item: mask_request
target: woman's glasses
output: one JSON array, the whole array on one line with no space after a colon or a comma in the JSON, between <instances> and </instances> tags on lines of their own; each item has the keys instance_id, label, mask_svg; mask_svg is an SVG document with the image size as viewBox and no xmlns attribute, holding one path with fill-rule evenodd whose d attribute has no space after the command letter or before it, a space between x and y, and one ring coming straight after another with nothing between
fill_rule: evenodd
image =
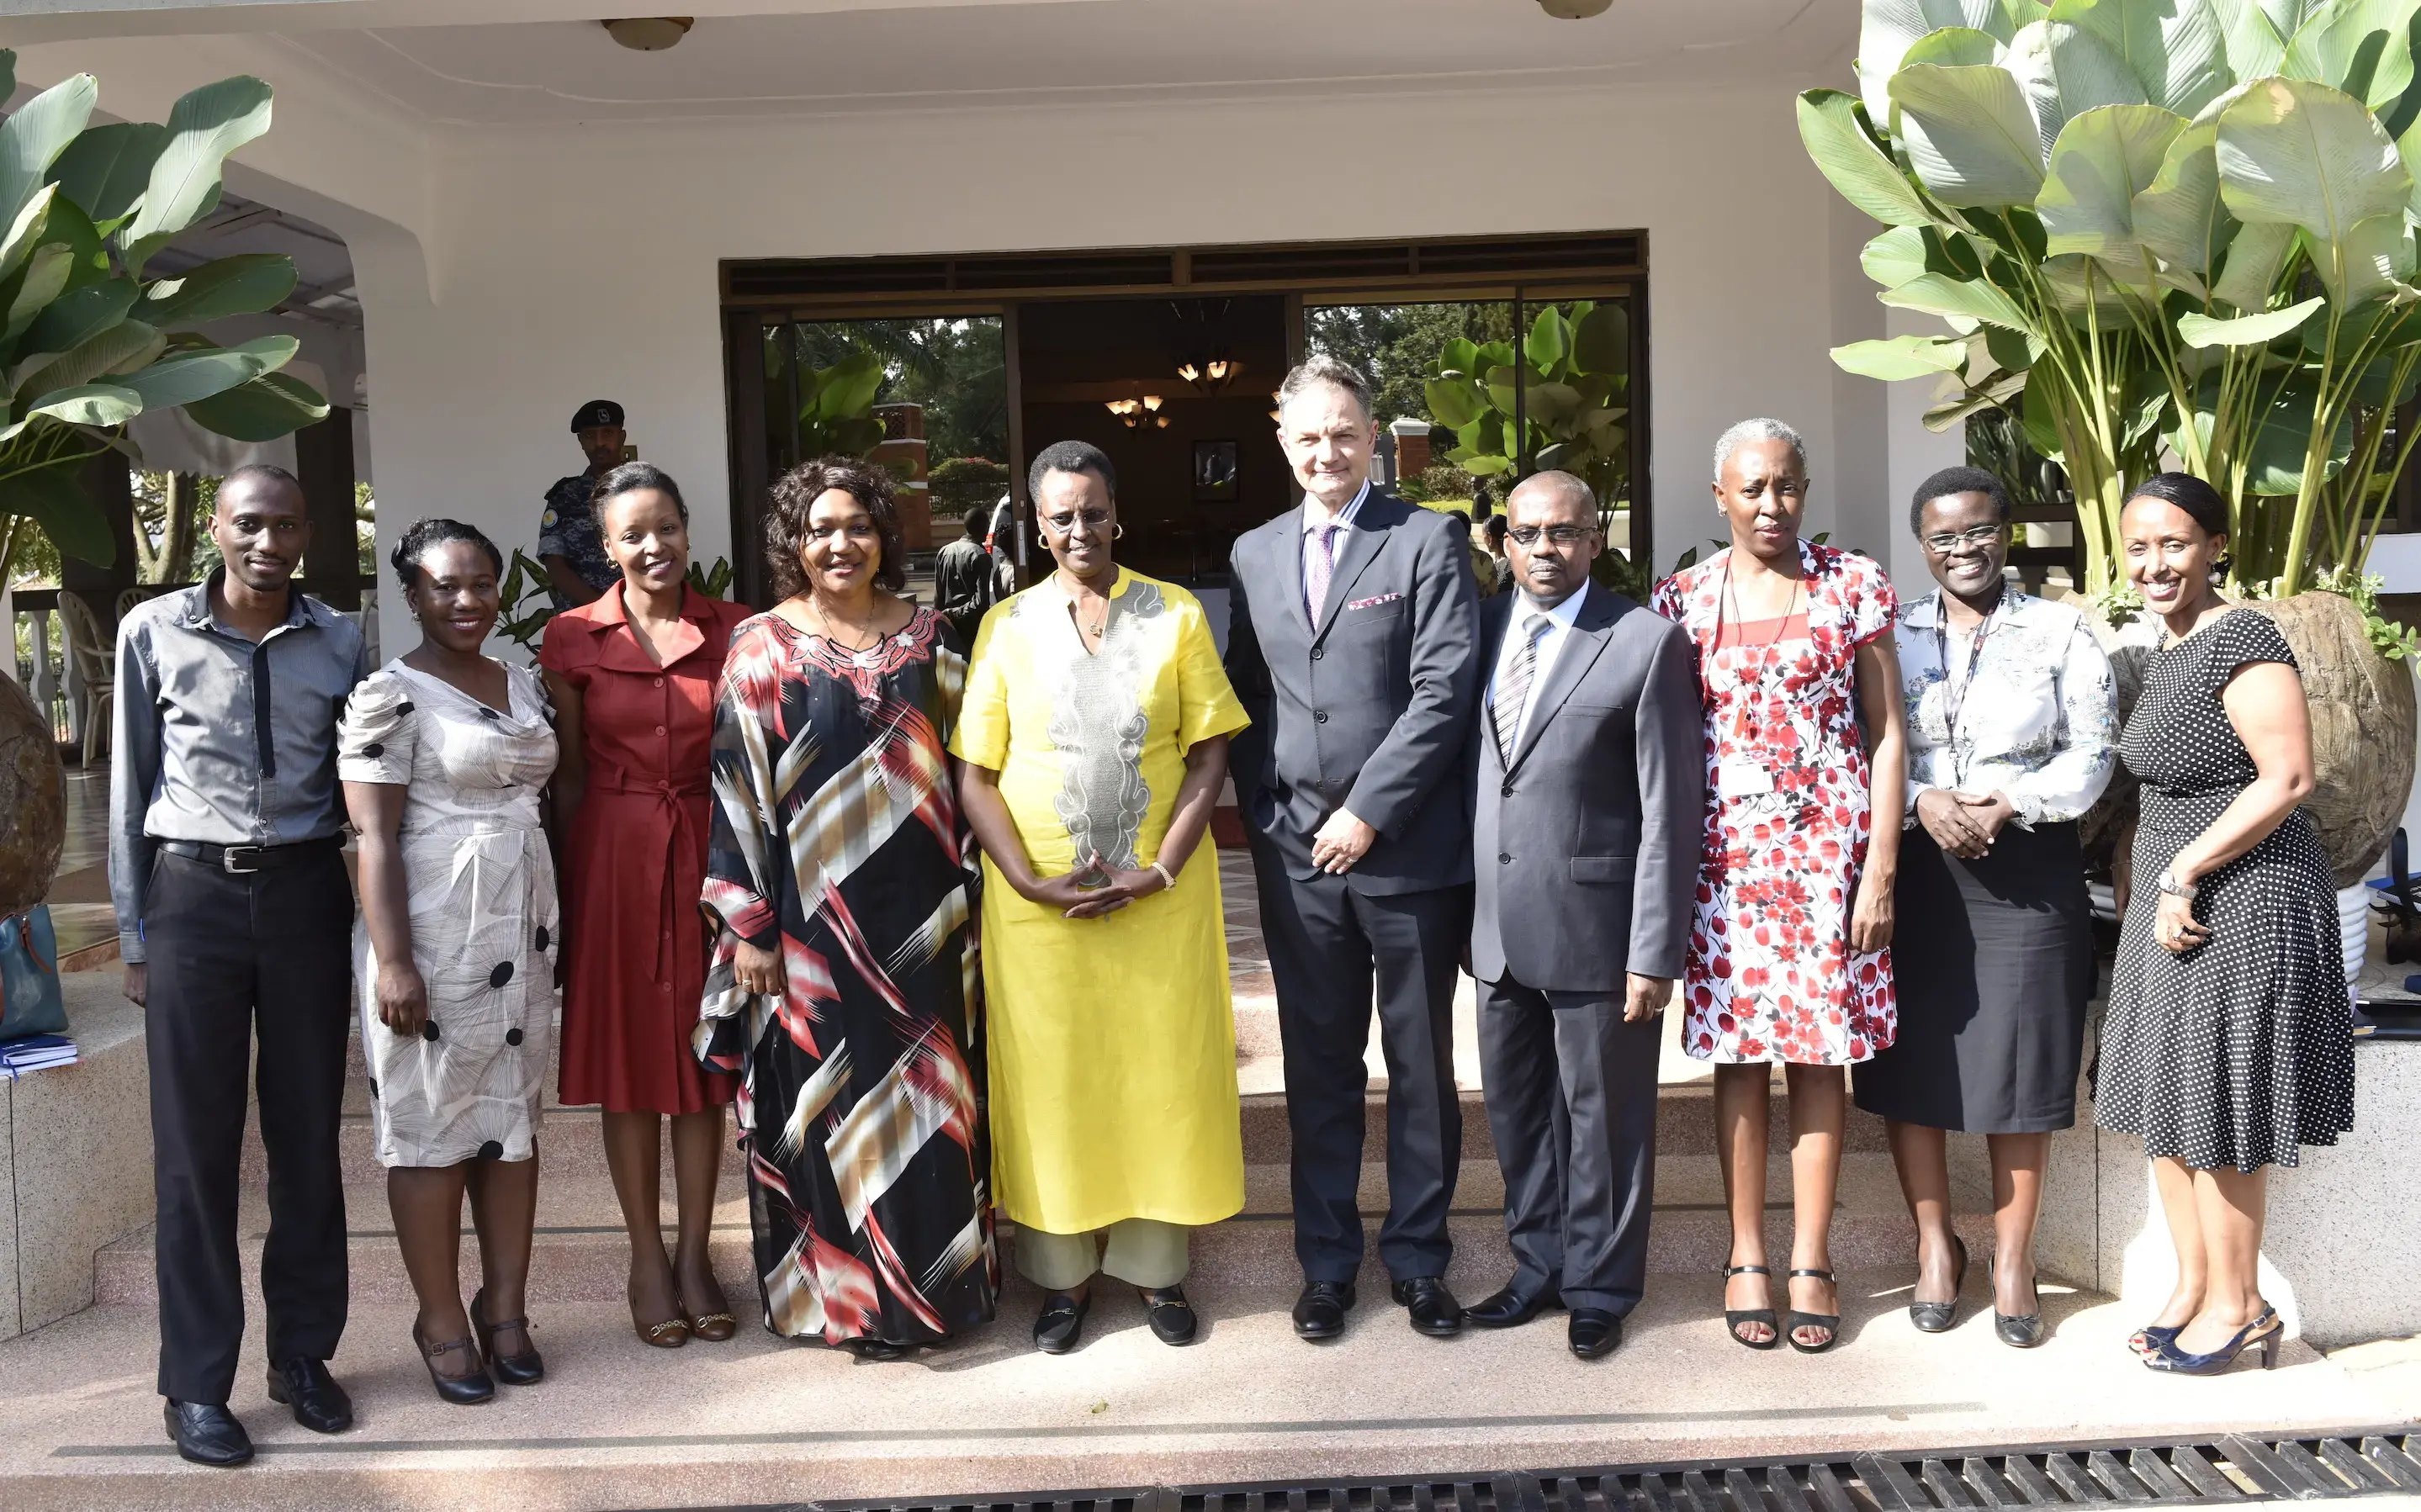
<instances>
[{"instance_id":1,"label":"woman's glasses","mask_svg":"<svg viewBox=\"0 0 2421 1512\"><path fill-rule=\"evenodd\" d=\"M1063 535L1070 533L1080 522L1090 532L1100 532L1111 524L1112 515L1108 509L1091 508L1080 511L1054 513L1041 516L1041 522L1056 534Z\"/></svg>"},{"instance_id":2,"label":"woman's glasses","mask_svg":"<svg viewBox=\"0 0 2421 1512\"><path fill-rule=\"evenodd\" d=\"M1975 527L1962 532L1935 534L1922 537L1920 541L1927 549L1939 554L1945 554L1960 548L1982 549L1996 543L2003 538L2006 527L1999 524Z\"/></svg>"}]
</instances>

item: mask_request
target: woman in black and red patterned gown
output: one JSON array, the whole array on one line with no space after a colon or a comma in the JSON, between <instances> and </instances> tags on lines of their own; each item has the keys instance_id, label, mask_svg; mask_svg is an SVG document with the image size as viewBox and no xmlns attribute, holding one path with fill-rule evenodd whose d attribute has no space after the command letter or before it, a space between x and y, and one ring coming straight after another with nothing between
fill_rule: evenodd
<instances>
[{"instance_id":1,"label":"woman in black and red patterned gown","mask_svg":"<svg viewBox=\"0 0 2421 1512\"><path fill-rule=\"evenodd\" d=\"M804 463L775 484L767 523L769 564L785 601L734 631L716 708L712 756L713 815L703 904L721 924L695 1040L702 1063L743 1076L738 1107L749 1181L756 1261L768 1330L887 1360L991 1319L999 1279L988 1191L990 1157L982 1106L972 850L949 780L945 755L966 667L940 617L899 598L906 554L887 472L849 459Z\"/></svg>"}]
</instances>

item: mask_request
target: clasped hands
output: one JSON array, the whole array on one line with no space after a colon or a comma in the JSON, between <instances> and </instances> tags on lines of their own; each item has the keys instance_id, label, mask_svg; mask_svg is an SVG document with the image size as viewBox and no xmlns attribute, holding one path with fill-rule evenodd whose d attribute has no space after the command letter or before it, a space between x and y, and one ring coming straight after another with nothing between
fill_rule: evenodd
<instances>
[{"instance_id":1,"label":"clasped hands","mask_svg":"<svg viewBox=\"0 0 2421 1512\"><path fill-rule=\"evenodd\" d=\"M1313 836L1311 851L1315 867L1323 872L1340 875L1348 871L1365 856L1378 836L1378 831L1348 810L1341 807L1329 816Z\"/></svg>"},{"instance_id":2,"label":"clasped hands","mask_svg":"<svg viewBox=\"0 0 2421 1512\"><path fill-rule=\"evenodd\" d=\"M1915 814L1919 822L1945 853L1973 861L1988 854L2002 827L2017 815L2014 805L2001 791L1984 795L1932 787L1920 793L1915 803Z\"/></svg>"},{"instance_id":3,"label":"clasped hands","mask_svg":"<svg viewBox=\"0 0 2421 1512\"><path fill-rule=\"evenodd\" d=\"M1082 865L1069 872L1045 879L1038 879L1017 890L1029 902L1061 910L1063 918L1074 920L1103 917L1140 898L1166 889L1160 873L1149 868L1125 869L1112 867L1097 850L1088 853Z\"/></svg>"}]
</instances>

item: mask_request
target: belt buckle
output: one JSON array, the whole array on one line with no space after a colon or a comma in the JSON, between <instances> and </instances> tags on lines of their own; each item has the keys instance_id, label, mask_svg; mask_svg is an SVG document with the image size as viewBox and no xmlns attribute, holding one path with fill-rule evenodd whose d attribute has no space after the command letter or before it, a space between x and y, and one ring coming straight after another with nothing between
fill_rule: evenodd
<instances>
[{"instance_id":1,"label":"belt buckle","mask_svg":"<svg viewBox=\"0 0 2421 1512\"><path fill-rule=\"evenodd\" d=\"M233 875L254 874L261 869L259 862L267 848L258 846L225 847L222 851L221 863L224 872Z\"/></svg>"}]
</instances>

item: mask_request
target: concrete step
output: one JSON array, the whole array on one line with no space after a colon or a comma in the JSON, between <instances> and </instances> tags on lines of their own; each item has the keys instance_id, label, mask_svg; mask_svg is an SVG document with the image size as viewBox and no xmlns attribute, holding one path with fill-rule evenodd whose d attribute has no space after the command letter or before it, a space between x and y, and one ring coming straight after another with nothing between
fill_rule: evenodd
<instances>
[{"instance_id":1,"label":"concrete step","mask_svg":"<svg viewBox=\"0 0 2421 1512\"><path fill-rule=\"evenodd\" d=\"M1382 1294L1366 1292L1341 1340L1311 1348L1290 1334L1291 1289L1204 1281L1192 1289L1206 1328L1196 1347L1172 1351L1151 1338L1132 1292L1105 1286L1074 1353L1050 1358L1029 1348L1034 1294L1013 1285L996 1322L905 1362L875 1364L745 1327L732 1342L652 1351L633 1338L621 1302L553 1303L534 1313L548 1380L471 1411L438 1403L408 1343L409 1307L359 1297L334 1367L355 1399L359 1426L335 1439L308 1434L263 1398L260 1329L249 1333L230 1404L263 1449L255 1466L230 1473L182 1465L163 1436L152 1375L154 1322L132 1308L97 1308L0 1347L0 1506L33 1512L246 1506L274 1512L435 1506L467 1512L792 1504L873 1496L992 1500L1054 1488L1427 1476L1726 1457L1738 1457L2392 1422L2402 1418L2372 1385L2294 1344L2282 1369L2181 1383L2144 1372L2120 1343L2141 1317L2105 1299L2045 1288L2051 1337L2038 1351L2010 1351L1993 1340L1981 1277L1971 1277L1960 1325L1945 1336L1919 1335L1905 1321L1905 1268L1844 1271L1844 1345L1821 1357L1746 1352L1725 1341L1713 1276L1676 1277L1652 1286L1611 1360L1575 1361L1553 1315L1521 1330L1434 1340L1413 1334Z\"/></svg>"},{"instance_id":2,"label":"concrete step","mask_svg":"<svg viewBox=\"0 0 2421 1512\"><path fill-rule=\"evenodd\" d=\"M619 1206L602 1175L570 1175L549 1165L541 1170L530 1290L537 1302L606 1302L625 1296L629 1250ZM1298 1286L1302 1275L1293 1252L1289 1170L1279 1163L1247 1166L1245 1208L1237 1217L1204 1229L1195 1239L1195 1274L1224 1285ZM1719 1173L1710 1161L1687 1156L1660 1157L1649 1267L1660 1272L1711 1271L1728 1257L1729 1233ZM1844 1158L1832 1239L1839 1264L1884 1266L1905 1258L1913 1240L1888 1155L1859 1151ZM1511 1269L1502 1223L1504 1181L1492 1158L1463 1161L1449 1225L1457 1254L1449 1277L1475 1299L1500 1285ZM352 1295L403 1302L413 1296L393 1235L383 1181L374 1177L347 1188ZM722 1177L711 1244L718 1273L734 1300L755 1297L747 1198L736 1163ZM157 1302L152 1239L148 1229L102 1250L95 1261L96 1297L102 1305L153 1306ZM1375 1286L1385 1279L1375 1243L1388 1196L1384 1168L1366 1164L1359 1195L1368 1239L1364 1277ZM238 1227L249 1275L255 1274L269 1222L265 1196L246 1195ZM1792 1192L1786 1164L1768 1192L1769 1243L1787 1246ZM1968 1240L1978 1252L1991 1233L1983 1195L1969 1182L1956 1193L1960 1206L1975 1214ZM465 1223L463 1275L476 1276L477 1246ZM661 1218L668 1233L674 1223L668 1182ZM1014 1246L1014 1226L1003 1225L1007 1244Z\"/></svg>"}]
</instances>

